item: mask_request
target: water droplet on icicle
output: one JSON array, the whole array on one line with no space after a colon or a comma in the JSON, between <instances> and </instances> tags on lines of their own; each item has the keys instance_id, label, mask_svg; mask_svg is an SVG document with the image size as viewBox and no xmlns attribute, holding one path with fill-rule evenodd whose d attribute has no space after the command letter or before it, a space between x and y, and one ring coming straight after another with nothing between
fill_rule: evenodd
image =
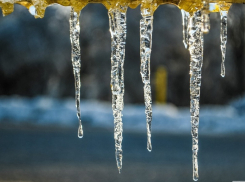
<instances>
[{"instance_id":1,"label":"water droplet on icicle","mask_svg":"<svg viewBox=\"0 0 245 182\"><path fill-rule=\"evenodd\" d=\"M144 86L144 90L145 110L146 118L147 138L147 147L148 151L152 151L151 136L151 132L152 112L152 98L151 94L150 75L150 60L152 44L152 40L153 22L153 13L152 13L148 10L150 9L142 8L141 12L142 18L140 21L140 46L141 66L141 75Z\"/></svg>"},{"instance_id":2,"label":"water droplet on icicle","mask_svg":"<svg viewBox=\"0 0 245 182\"><path fill-rule=\"evenodd\" d=\"M186 49L188 48L188 25L190 14L184 10L182 9L181 11L182 17L183 33L183 43Z\"/></svg>"},{"instance_id":3,"label":"water droplet on icicle","mask_svg":"<svg viewBox=\"0 0 245 182\"><path fill-rule=\"evenodd\" d=\"M81 85L80 78L80 72L81 62L80 49L79 38L80 30L79 19L80 13L75 12L73 8L71 8L70 21L70 30L71 50L71 57L72 61L73 71L75 82L75 99L77 111L77 115L79 122L78 133L78 137L81 138L83 137L83 129L81 120L80 107L80 89Z\"/></svg>"},{"instance_id":4,"label":"water droplet on icicle","mask_svg":"<svg viewBox=\"0 0 245 182\"><path fill-rule=\"evenodd\" d=\"M200 97L201 75L201 71L203 59L203 41L202 22L201 13L202 12L198 11L191 16L188 31L189 29L189 41L190 63L190 95L191 103L190 101L191 123L192 142L193 160L193 180L196 181L198 180L198 138L199 116L199 101Z\"/></svg>"},{"instance_id":5,"label":"water droplet on icicle","mask_svg":"<svg viewBox=\"0 0 245 182\"><path fill-rule=\"evenodd\" d=\"M111 79L112 101L112 107L114 119L114 128L115 150L116 160L118 169L120 174L122 167L122 145L123 135L122 137L123 129L122 116L122 112L124 105L123 96L124 98L124 70L123 66L124 66L125 55L126 33L126 15L127 7L119 5L117 8L109 9L108 13L109 17L109 21L111 37Z\"/></svg>"},{"instance_id":6,"label":"water droplet on icicle","mask_svg":"<svg viewBox=\"0 0 245 182\"><path fill-rule=\"evenodd\" d=\"M227 35L227 17L228 11L220 11L221 23L220 37L221 41L221 51L222 55L221 72L221 76L224 77L225 77L225 57L226 51Z\"/></svg>"}]
</instances>

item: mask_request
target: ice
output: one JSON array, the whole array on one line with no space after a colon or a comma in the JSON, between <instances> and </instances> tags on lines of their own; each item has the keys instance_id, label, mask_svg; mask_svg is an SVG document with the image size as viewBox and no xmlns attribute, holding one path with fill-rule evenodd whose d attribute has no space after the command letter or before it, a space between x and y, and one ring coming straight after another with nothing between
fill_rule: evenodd
<instances>
[{"instance_id":1,"label":"ice","mask_svg":"<svg viewBox=\"0 0 245 182\"><path fill-rule=\"evenodd\" d=\"M75 12L73 8L71 8L70 25L70 30L71 50L71 55L73 68L73 72L75 81L75 99L77 111L77 115L79 122L78 133L78 137L81 138L83 137L83 129L81 120L80 107L80 86L81 88L80 76L81 58L80 53L79 36L80 32L79 17L80 14L76 12Z\"/></svg>"},{"instance_id":2,"label":"ice","mask_svg":"<svg viewBox=\"0 0 245 182\"><path fill-rule=\"evenodd\" d=\"M188 48L188 24L190 16L190 14L184 10L182 8L181 13L182 13L182 17L183 33L183 43L186 49Z\"/></svg>"},{"instance_id":3,"label":"ice","mask_svg":"<svg viewBox=\"0 0 245 182\"><path fill-rule=\"evenodd\" d=\"M203 7L201 12L201 16L202 24L201 29L203 33L208 33L210 28L210 24L209 11L209 3L207 1L203 1Z\"/></svg>"},{"instance_id":4,"label":"ice","mask_svg":"<svg viewBox=\"0 0 245 182\"><path fill-rule=\"evenodd\" d=\"M33 5L29 7L29 10L30 14L34 15L35 17L36 13L36 10L35 5L34 7Z\"/></svg>"},{"instance_id":5,"label":"ice","mask_svg":"<svg viewBox=\"0 0 245 182\"><path fill-rule=\"evenodd\" d=\"M192 141L193 161L193 179L194 181L198 180L198 138L199 116L199 101L200 97L201 75L201 71L203 59L203 42L202 21L202 16L201 11L197 11L192 15L190 19L189 30L189 41L190 63L190 100L191 98L190 105L191 119L192 131L191 129L192 137Z\"/></svg>"},{"instance_id":6,"label":"ice","mask_svg":"<svg viewBox=\"0 0 245 182\"><path fill-rule=\"evenodd\" d=\"M153 22L153 14L147 9L142 9L141 13L142 17L140 21L140 46L141 66L141 75L144 86L144 90L145 110L146 118L147 138L147 147L148 151L152 151L151 136L151 132L152 112L152 98L151 94L150 75L150 60L152 44L152 40Z\"/></svg>"},{"instance_id":7,"label":"ice","mask_svg":"<svg viewBox=\"0 0 245 182\"><path fill-rule=\"evenodd\" d=\"M116 160L118 169L120 174L122 167L122 145L123 135L122 137L123 129L122 116L122 112L124 105L123 96L124 98L124 67L123 69L125 56L126 32L126 15L127 7L119 5L118 7L109 9L108 13L111 37L111 79L112 101L112 107L114 119L114 128L115 150Z\"/></svg>"},{"instance_id":8,"label":"ice","mask_svg":"<svg viewBox=\"0 0 245 182\"><path fill-rule=\"evenodd\" d=\"M224 77L225 77L225 57L226 51L227 35L227 17L228 11L220 11L221 23L221 29L220 33L221 45L222 61L221 66L221 76Z\"/></svg>"}]
</instances>

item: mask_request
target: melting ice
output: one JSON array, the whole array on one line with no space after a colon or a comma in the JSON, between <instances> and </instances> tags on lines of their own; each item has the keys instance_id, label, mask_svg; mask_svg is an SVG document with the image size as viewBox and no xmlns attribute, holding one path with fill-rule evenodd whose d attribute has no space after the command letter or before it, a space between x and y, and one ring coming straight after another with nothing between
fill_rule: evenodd
<instances>
[{"instance_id":1,"label":"melting ice","mask_svg":"<svg viewBox=\"0 0 245 182\"><path fill-rule=\"evenodd\" d=\"M192 148L193 154L192 158L193 162L193 180L196 181L198 180L198 137L199 115L199 101L200 97L201 75L201 71L203 59L203 39L202 24L201 11L197 11L190 17L190 21L188 29L189 31L189 41L190 63L190 100L191 98L190 104L191 120L191 124L192 130L191 128L192 138Z\"/></svg>"},{"instance_id":2,"label":"melting ice","mask_svg":"<svg viewBox=\"0 0 245 182\"><path fill-rule=\"evenodd\" d=\"M152 42L153 21L153 16L148 9L143 9L141 12L142 18L140 21L140 46L141 66L141 74L142 80L144 84L144 90L145 110L146 118L147 138L147 147L148 151L152 151L151 136L151 132L152 112L152 99L151 95L150 76L150 61Z\"/></svg>"},{"instance_id":3,"label":"melting ice","mask_svg":"<svg viewBox=\"0 0 245 182\"><path fill-rule=\"evenodd\" d=\"M75 12L73 8L71 8L70 21L70 30L71 50L71 55L73 68L73 72L75 81L75 99L77 111L77 115L79 122L78 133L78 137L81 138L83 137L83 131L81 119L80 108L80 88L81 84L80 79L80 74L81 60L80 51L79 36L80 32L79 17L80 14L76 12Z\"/></svg>"},{"instance_id":4,"label":"melting ice","mask_svg":"<svg viewBox=\"0 0 245 182\"><path fill-rule=\"evenodd\" d=\"M109 9L108 13L109 17L109 22L111 37L111 79L112 101L112 107L114 119L114 128L115 150L116 160L118 169L120 174L122 167L122 142L123 138L122 134L123 134L122 112L124 105L123 96L124 98L124 70L123 66L124 66L125 55L126 33L126 16L127 6L120 6L116 8Z\"/></svg>"},{"instance_id":5,"label":"melting ice","mask_svg":"<svg viewBox=\"0 0 245 182\"><path fill-rule=\"evenodd\" d=\"M203 33L207 33L210 27L209 18L209 5L207 2L203 2L204 5L202 10L194 13L190 16L188 12L181 10L183 27L183 41L185 48L188 48L190 55L190 102L191 124L192 144L193 176L193 180L198 181L198 138L199 116L199 107L201 78L201 72L203 61ZM111 80L112 102L112 106L114 121L115 156L118 169L120 174L122 167L122 161L123 155L122 146L123 134L122 111L124 107L124 63L125 57L126 31L126 16L127 6L118 5L114 8L110 8L108 12L111 37ZM144 86L145 114L146 114L147 141L147 150L152 151L151 138L152 106L152 102L150 80L150 62L152 42L153 20L153 13L148 9L142 8L141 12L142 18L140 21L140 39L141 75ZM78 136L81 138L83 136L83 132L80 113L80 70L81 64L79 38L80 29L79 24L79 13L75 12L72 7L71 11L70 24L70 35L72 51L72 59L73 71L75 79L75 94L77 111L77 115L79 122ZM225 69L224 65L226 48L227 34L227 11L221 11L221 49L222 53L221 76L225 76Z\"/></svg>"},{"instance_id":6,"label":"melting ice","mask_svg":"<svg viewBox=\"0 0 245 182\"><path fill-rule=\"evenodd\" d=\"M226 11L220 11L221 23L221 33L220 31L221 47L222 59L221 68L221 76L224 77L225 75L225 57L226 51L227 35L227 16L228 12Z\"/></svg>"}]
</instances>

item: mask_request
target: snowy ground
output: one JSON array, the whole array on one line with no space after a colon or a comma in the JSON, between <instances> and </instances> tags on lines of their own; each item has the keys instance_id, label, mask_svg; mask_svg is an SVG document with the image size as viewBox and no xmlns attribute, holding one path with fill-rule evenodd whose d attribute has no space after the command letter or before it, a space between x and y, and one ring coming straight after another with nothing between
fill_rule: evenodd
<instances>
[{"instance_id":1,"label":"snowy ground","mask_svg":"<svg viewBox=\"0 0 245 182\"><path fill-rule=\"evenodd\" d=\"M39 125L57 125L70 127L74 127L78 125L76 114L75 103L74 99L57 100L55 99L43 97L37 97L32 99L19 97L0 97L0 123L8 122L21 123L28 122ZM226 106L201 106L200 117L200 129L199 127L200 134L205 134L212 135L245 133L245 98L233 102ZM191 130L189 108L178 108L172 105L153 105L153 117L152 128L153 132L175 133L184 134L189 134ZM90 125L93 127L98 127L113 128L113 117L110 103L106 103L88 100L82 100L81 102L82 118L85 123ZM124 131L130 131L145 132L146 130L145 122L144 105L125 105L123 115Z\"/></svg>"}]
</instances>

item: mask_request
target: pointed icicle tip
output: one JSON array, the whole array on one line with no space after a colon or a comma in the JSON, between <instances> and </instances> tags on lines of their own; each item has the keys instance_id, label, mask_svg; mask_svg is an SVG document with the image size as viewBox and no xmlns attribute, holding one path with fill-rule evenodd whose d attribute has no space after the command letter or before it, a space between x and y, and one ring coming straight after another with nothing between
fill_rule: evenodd
<instances>
[{"instance_id":1,"label":"pointed icicle tip","mask_svg":"<svg viewBox=\"0 0 245 182\"><path fill-rule=\"evenodd\" d=\"M150 153L152 150L152 144L150 143L148 143L147 148L147 149Z\"/></svg>"},{"instance_id":2,"label":"pointed icicle tip","mask_svg":"<svg viewBox=\"0 0 245 182\"><path fill-rule=\"evenodd\" d=\"M198 181L199 177L198 173L194 173L193 177L193 181Z\"/></svg>"},{"instance_id":3,"label":"pointed icicle tip","mask_svg":"<svg viewBox=\"0 0 245 182\"><path fill-rule=\"evenodd\" d=\"M150 147L147 148L148 152L151 152L152 150L152 148L148 148Z\"/></svg>"},{"instance_id":4,"label":"pointed icicle tip","mask_svg":"<svg viewBox=\"0 0 245 182\"><path fill-rule=\"evenodd\" d=\"M222 60L221 67L221 74L219 74L223 77L225 77L225 69L224 60Z\"/></svg>"},{"instance_id":5,"label":"pointed icicle tip","mask_svg":"<svg viewBox=\"0 0 245 182\"><path fill-rule=\"evenodd\" d=\"M122 168L118 168L119 175L120 173L121 175Z\"/></svg>"},{"instance_id":6,"label":"pointed icicle tip","mask_svg":"<svg viewBox=\"0 0 245 182\"><path fill-rule=\"evenodd\" d=\"M78 131L78 138L83 138L83 130L81 126L79 126Z\"/></svg>"}]
</instances>

